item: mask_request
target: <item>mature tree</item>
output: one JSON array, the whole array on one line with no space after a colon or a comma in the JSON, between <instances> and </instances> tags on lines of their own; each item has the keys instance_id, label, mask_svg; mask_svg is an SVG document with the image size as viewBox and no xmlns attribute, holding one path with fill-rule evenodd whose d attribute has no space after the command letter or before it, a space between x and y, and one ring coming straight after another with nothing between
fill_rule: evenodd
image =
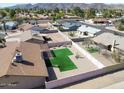
<instances>
[{"instance_id":1,"label":"mature tree","mask_svg":"<svg viewBox=\"0 0 124 93\"><path fill-rule=\"evenodd\" d=\"M59 11L59 8L55 8L53 11L55 12L53 13L59 13L60 9Z\"/></svg>"},{"instance_id":2,"label":"mature tree","mask_svg":"<svg viewBox=\"0 0 124 93\"><path fill-rule=\"evenodd\" d=\"M124 31L124 19L120 19L122 20L115 21L114 24L117 29L121 31Z\"/></svg>"},{"instance_id":3,"label":"mature tree","mask_svg":"<svg viewBox=\"0 0 124 93\"><path fill-rule=\"evenodd\" d=\"M108 9L103 9L102 12L104 18L112 18L112 13L113 15L112 11L111 11Z\"/></svg>"},{"instance_id":4,"label":"mature tree","mask_svg":"<svg viewBox=\"0 0 124 93\"><path fill-rule=\"evenodd\" d=\"M21 9L20 8L16 8L18 9L15 9L15 12L18 13L16 14L21 13Z\"/></svg>"},{"instance_id":5,"label":"mature tree","mask_svg":"<svg viewBox=\"0 0 124 93\"><path fill-rule=\"evenodd\" d=\"M96 12L95 9L92 8L90 9L85 10L85 18L89 19L90 18L94 18L96 16Z\"/></svg>"},{"instance_id":6,"label":"mature tree","mask_svg":"<svg viewBox=\"0 0 124 93\"><path fill-rule=\"evenodd\" d=\"M10 18L14 18L16 13L15 10L11 9L9 12L9 14Z\"/></svg>"},{"instance_id":7,"label":"mature tree","mask_svg":"<svg viewBox=\"0 0 124 93\"><path fill-rule=\"evenodd\" d=\"M75 15L79 16L80 17L84 17L84 11L79 8L81 7L75 7L73 10Z\"/></svg>"},{"instance_id":8,"label":"mature tree","mask_svg":"<svg viewBox=\"0 0 124 93\"><path fill-rule=\"evenodd\" d=\"M3 18L7 15L5 11L1 10L0 13L0 14L2 17Z\"/></svg>"}]
</instances>

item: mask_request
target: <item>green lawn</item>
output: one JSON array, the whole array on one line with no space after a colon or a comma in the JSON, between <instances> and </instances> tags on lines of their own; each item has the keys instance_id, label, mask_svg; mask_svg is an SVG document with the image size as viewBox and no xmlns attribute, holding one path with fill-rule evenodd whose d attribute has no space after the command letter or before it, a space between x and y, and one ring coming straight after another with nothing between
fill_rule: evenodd
<instances>
[{"instance_id":1,"label":"green lawn","mask_svg":"<svg viewBox=\"0 0 124 93\"><path fill-rule=\"evenodd\" d=\"M98 49L97 48L93 48L89 47L91 48L87 48L87 52L88 50L91 54L92 53L98 52Z\"/></svg>"},{"instance_id":2,"label":"green lawn","mask_svg":"<svg viewBox=\"0 0 124 93\"><path fill-rule=\"evenodd\" d=\"M52 50L52 54L56 57L66 56L73 55L73 53L67 48L62 48L64 49L60 49Z\"/></svg>"},{"instance_id":3,"label":"green lawn","mask_svg":"<svg viewBox=\"0 0 124 93\"><path fill-rule=\"evenodd\" d=\"M61 49L53 50L51 51L54 56L53 58L49 59L48 63L47 61L47 66L58 67L59 68L61 72L75 69L78 68L76 66L68 56L70 55L74 55L73 54L68 48L63 48L65 49Z\"/></svg>"}]
</instances>

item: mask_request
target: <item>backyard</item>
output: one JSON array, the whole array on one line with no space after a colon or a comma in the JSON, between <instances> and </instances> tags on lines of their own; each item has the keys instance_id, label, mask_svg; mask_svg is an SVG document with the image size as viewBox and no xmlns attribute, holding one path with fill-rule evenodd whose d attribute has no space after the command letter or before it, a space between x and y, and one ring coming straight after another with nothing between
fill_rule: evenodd
<instances>
[{"instance_id":1,"label":"backyard","mask_svg":"<svg viewBox=\"0 0 124 93\"><path fill-rule=\"evenodd\" d=\"M51 52L53 56L51 59L50 57L47 63L47 66L50 67L55 67L59 68L59 69L61 72L75 69L78 68L76 66L69 57L70 55L74 55L73 54L68 48L65 48L61 49L51 50Z\"/></svg>"},{"instance_id":2,"label":"backyard","mask_svg":"<svg viewBox=\"0 0 124 93\"><path fill-rule=\"evenodd\" d=\"M86 49L88 52L93 53L100 51L96 48L90 47Z\"/></svg>"}]
</instances>

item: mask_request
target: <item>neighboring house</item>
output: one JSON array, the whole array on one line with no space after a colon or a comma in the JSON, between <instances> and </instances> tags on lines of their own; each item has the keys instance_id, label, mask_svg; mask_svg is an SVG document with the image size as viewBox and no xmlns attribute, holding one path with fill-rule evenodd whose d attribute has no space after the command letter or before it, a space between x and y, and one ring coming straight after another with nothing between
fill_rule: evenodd
<instances>
[{"instance_id":1,"label":"neighboring house","mask_svg":"<svg viewBox=\"0 0 124 93\"><path fill-rule=\"evenodd\" d=\"M62 24L62 28L65 30L71 30L76 31L78 27L80 27L82 24L80 22L76 21L67 21L63 23Z\"/></svg>"},{"instance_id":2,"label":"neighboring house","mask_svg":"<svg viewBox=\"0 0 124 93\"><path fill-rule=\"evenodd\" d=\"M81 27L79 27L77 31L78 31L80 35L86 35L90 37L92 37L97 33L101 31L102 30L98 29L88 26L85 25L81 25Z\"/></svg>"},{"instance_id":3,"label":"neighboring house","mask_svg":"<svg viewBox=\"0 0 124 93\"><path fill-rule=\"evenodd\" d=\"M16 23L18 22L10 21L9 22L5 22L5 25L6 29L11 30L17 29L18 24ZM2 30L3 28L3 24L1 24Z\"/></svg>"},{"instance_id":4,"label":"neighboring house","mask_svg":"<svg viewBox=\"0 0 124 93\"><path fill-rule=\"evenodd\" d=\"M51 30L37 26L35 26L31 28L32 34L47 33L51 33L54 32L52 33L57 32L59 31L55 30Z\"/></svg>"},{"instance_id":5,"label":"neighboring house","mask_svg":"<svg viewBox=\"0 0 124 93\"><path fill-rule=\"evenodd\" d=\"M101 12L97 12L96 15L96 17L103 17L103 14Z\"/></svg>"},{"instance_id":6,"label":"neighboring house","mask_svg":"<svg viewBox=\"0 0 124 93\"><path fill-rule=\"evenodd\" d=\"M79 19L79 17L77 16L65 15L64 18L71 19Z\"/></svg>"},{"instance_id":7,"label":"neighboring house","mask_svg":"<svg viewBox=\"0 0 124 93\"><path fill-rule=\"evenodd\" d=\"M124 37L123 36L115 35L112 33L107 32L103 33L93 38L93 42L94 41L98 44L102 45L106 47L112 46L114 41L116 41L117 45L118 46L114 46L118 49L119 49L124 52L124 46L123 41L124 43Z\"/></svg>"},{"instance_id":8,"label":"neighboring house","mask_svg":"<svg viewBox=\"0 0 124 93\"><path fill-rule=\"evenodd\" d=\"M42 59L41 51L44 49L38 44L37 44L26 42L21 42L19 43L15 42L11 42L6 44L7 47L0 49L0 68L0 88L3 89L11 89L9 88L16 89L23 89L34 88L38 87L43 88L43 87L45 84L45 80L48 75L47 69L43 57Z\"/></svg>"},{"instance_id":9,"label":"neighboring house","mask_svg":"<svg viewBox=\"0 0 124 93\"><path fill-rule=\"evenodd\" d=\"M29 24L33 25L37 25L39 23L35 20L31 20L30 22L29 20Z\"/></svg>"},{"instance_id":10,"label":"neighboring house","mask_svg":"<svg viewBox=\"0 0 124 93\"><path fill-rule=\"evenodd\" d=\"M93 21L94 24L111 24L111 23L108 19L104 18L94 18Z\"/></svg>"},{"instance_id":11,"label":"neighboring house","mask_svg":"<svg viewBox=\"0 0 124 93\"><path fill-rule=\"evenodd\" d=\"M31 28L32 33L36 34L41 33L45 31L49 31L49 30L41 27L35 26Z\"/></svg>"}]
</instances>

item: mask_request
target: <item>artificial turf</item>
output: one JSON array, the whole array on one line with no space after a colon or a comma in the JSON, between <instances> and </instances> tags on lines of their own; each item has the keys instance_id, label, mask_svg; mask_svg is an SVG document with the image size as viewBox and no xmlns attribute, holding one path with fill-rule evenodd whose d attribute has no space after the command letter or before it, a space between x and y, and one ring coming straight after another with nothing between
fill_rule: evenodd
<instances>
[{"instance_id":1,"label":"artificial turf","mask_svg":"<svg viewBox=\"0 0 124 93\"><path fill-rule=\"evenodd\" d=\"M73 63L69 57L56 57L52 59L50 59L50 61L53 67L58 67L59 68L61 72L64 71L75 69L77 68L74 63Z\"/></svg>"},{"instance_id":2,"label":"artificial turf","mask_svg":"<svg viewBox=\"0 0 124 93\"><path fill-rule=\"evenodd\" d=\"M68 48L63 48L65 49L61 49L53 50L51 51L54 56L54 57L49 59L48 64L47 66L58 67L59 68L61 72L75 69L78 68L76 66L68 56L70 55L74 55L73 54Z\"/></svg>"},{"instance_id":3,"label":"artificial turf","mask_svg":"<svg viewBox=\"0 0 124 93\"><path fill-rule=\"evenodd\" d=\"M56 57L66 56L73 55L73 53L67 48L62 48L64 49L60 49L52 50L52 54Z\"/></svg>"}]
</instances>

